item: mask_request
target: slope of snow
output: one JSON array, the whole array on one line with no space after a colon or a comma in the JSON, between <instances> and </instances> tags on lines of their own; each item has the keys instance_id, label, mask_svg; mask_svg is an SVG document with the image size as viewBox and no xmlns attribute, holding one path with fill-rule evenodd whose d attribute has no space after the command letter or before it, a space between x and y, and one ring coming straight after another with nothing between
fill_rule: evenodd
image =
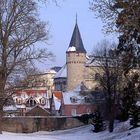
<instances>
[{"instance_id":1,"label":"slope of snow","mask_svg":"<svg viewBox=\"0 0 140 140\"><path fill-rule=\"evenodd\" d=\"M54 78L66 78L67 77L67 73L66 64L55 74Z\"/></svg>"},{"instance_id":2,"label":"slope of snow","mask_svg":"<svg viewBox=\"0 0 140 140\"><path fill-rule=\"evenodd\" d=\"M126 123L119 123L116 125L113 133L110 133L107 131L108 130L97 133L93 133L92 130L93 127L90 125L76 128L67 130L60 131L44 132L44 131L28 134L19 134L4 132L3 135L0 135L0 140L36 140L133 140L140 140L140 127L135 129L129 130L129 126L128 122L124 122Z\"/></svg>"}]
</instances>

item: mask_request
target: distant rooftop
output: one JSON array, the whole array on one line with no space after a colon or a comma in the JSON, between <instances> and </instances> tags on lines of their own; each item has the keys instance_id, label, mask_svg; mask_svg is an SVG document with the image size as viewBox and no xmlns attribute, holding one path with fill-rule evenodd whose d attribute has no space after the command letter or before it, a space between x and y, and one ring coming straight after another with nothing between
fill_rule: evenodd
<instances>
[{"instance_id":1,"label":"distant rooftop","mask_svg":"<svg viewBox=\"0 0 140 140\"><path fill-rule=\"evenodd\" d=\"M66 78L67 76L66 63L56 74L54 78Z\"/></svg>"},{"instance_id":2,"label":"distant rooftop","mask_svg":"<svg viewBox=\"0 0 140 140\"><path fill-rule=\"evenodd\" d=\"M63 67L57 66L55 66L50 69L53 70L57 72Z\"/></svg>"}]
</instances>

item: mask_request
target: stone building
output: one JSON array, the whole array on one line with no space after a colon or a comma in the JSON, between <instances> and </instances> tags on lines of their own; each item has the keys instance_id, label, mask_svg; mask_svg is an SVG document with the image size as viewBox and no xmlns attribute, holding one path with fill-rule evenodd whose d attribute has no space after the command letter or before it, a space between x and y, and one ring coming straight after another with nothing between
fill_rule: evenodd
<instances>
[{"instance_id":1,"label":"stone building","mask_svg":"<svg viewBox=\"0 0 140 140\"><path fill-rule=\"evenodd\" d=\"M98 75L100 71L99 65L97 65L97 58L95 61L93 57L91 57L87 56L87 53L85 48L84 47L78 25L76 20L76 22L70 42L67 50L66 51L66 62L59 72L57 72L54 78L54 83L56 92L57 91L61 91L62 97L60 111L60 115L65 116L75 116L94 112L96 108L96 93L100 94L97 98L101 95L100 99L99 100L103 102L105 101L103 94L99 92L99 87L100 87L98 81ZM93 92L96 90L97 92Z\"/></svg>"},{"instance_id":2,"label":"stone building","mask_svg":"<svg viewBox=\"0 0 140 140\"><path fill-rule=\"evenodd\" d=\"M84 47L80 32L77 22L76 20L76 22L71 39L67 50L66 51L66 63L59 72L55 74L54 80L55 86L55 90L64 91L70 91L75 89L78 85L82 83L90 90L95 90L99 88L99 84L97 81L96 77L97 77L100 70L99 66L97 63L98 60L94 60L94 58L92 57L87 56L87 53L85 48Z\"/></svg>"}]
</instances>

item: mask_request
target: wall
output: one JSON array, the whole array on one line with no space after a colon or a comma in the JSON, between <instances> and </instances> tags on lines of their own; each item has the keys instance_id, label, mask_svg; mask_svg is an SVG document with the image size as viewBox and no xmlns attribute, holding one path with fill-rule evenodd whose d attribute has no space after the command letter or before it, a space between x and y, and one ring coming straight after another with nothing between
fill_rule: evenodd
<instances>
[{"instance_id":1,"label":"wall","mask_svg":"<svg viewBox=\"0 0 140 140\"><path fill-rule=\"evenodd\" d=\"M95 111L96 107L95 105L91 104L80 104L78 105L64 105L63 110L63 115L70 116L72 115L72 109L75 109L76 113L76 115L86 114L87 113L91 113Z\"/></svg>"},{"instance_id":2,"label":"wall","mask_svg":"<svg viewBox=\"0 0 140 140\"><path fill-rule=\"evenodd\" d=\"M13 132L20 133L30 133L38 131L47 131L60 130L72 128L84 125L84 124L77 119L76 118L68 117L37 117L25 116L23 117L11 117L13 118L8 117L4 117L3 120L3 131Z\"/></svg>"},{"instance_id":3,"label":"wall","mask_svg":"<svg viewBox=\"0 0 140 140\"><path fill-rule=\"evenodd\" d=\"M97 86L98 87L101 88L99 81L100 80L96 80L95 75L96 73L100 73L102 76L103 72L102 68L98 67L90 66L86 66L85 69L86 73L85 71L84 80L84 84L87 88L91 90L95 90Z\"/></svg>"}]
</instances>

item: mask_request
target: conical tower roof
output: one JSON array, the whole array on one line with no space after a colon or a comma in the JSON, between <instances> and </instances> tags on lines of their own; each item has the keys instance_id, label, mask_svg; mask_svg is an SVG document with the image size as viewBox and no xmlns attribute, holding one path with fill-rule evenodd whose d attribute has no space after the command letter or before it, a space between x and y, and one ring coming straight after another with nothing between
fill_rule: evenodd
<instances>
[{"instance_id":1,"label":"conical tower roof","mask_svg":"<svg viewBox=\"0 0 140 140\"><path fill-rule=\"evenodd\" d=\"M75 51L79 53L86 53L86 51L84 47L80 33L77 22L76 22L73 33L71 39L68 50L67 51L67 52L71 51Z\"/></svg>"}]
</instances>

